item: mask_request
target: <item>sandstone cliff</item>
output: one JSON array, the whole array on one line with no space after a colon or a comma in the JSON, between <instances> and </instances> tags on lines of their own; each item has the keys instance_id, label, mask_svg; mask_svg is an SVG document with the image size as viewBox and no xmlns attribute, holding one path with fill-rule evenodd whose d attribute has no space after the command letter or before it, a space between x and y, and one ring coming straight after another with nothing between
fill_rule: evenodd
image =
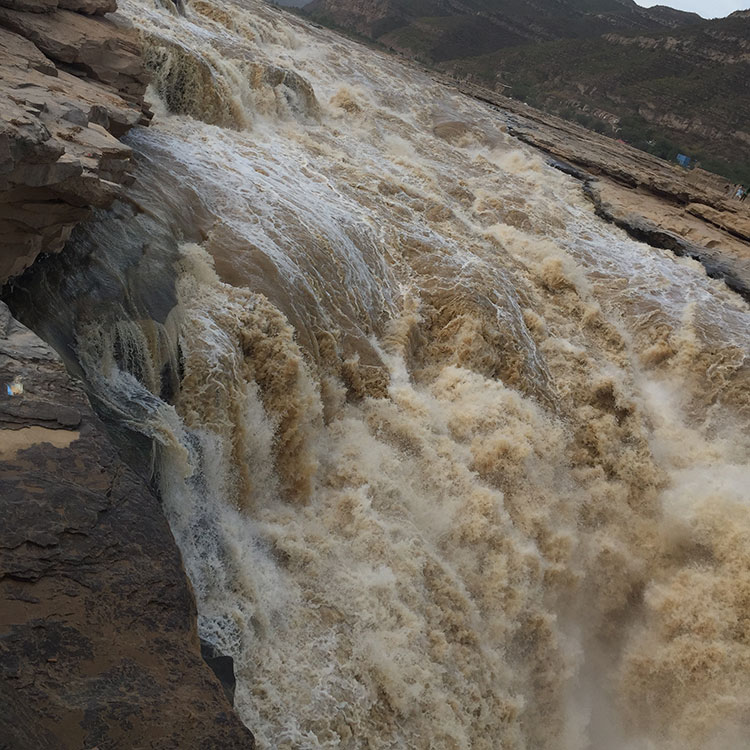
<instances>
[{"instance_id":1,"label":"sandstone cliff","mask_svg":"<svg viewBox=\"0 0 750 750\"><path fill-rule=\"evenodd\" d=\"M92 207L107 207L115 198L121 185L127 183L130 149L117 140L134 125L149 118L143 99L147 79L134 33L112 17L101 15L115 9L113 0L55 0L0 0L0 234L4 240L0 259L0 284L30 265L39 253L60 251L74 226L88 215Z\"/></svg>"}]
</instances>

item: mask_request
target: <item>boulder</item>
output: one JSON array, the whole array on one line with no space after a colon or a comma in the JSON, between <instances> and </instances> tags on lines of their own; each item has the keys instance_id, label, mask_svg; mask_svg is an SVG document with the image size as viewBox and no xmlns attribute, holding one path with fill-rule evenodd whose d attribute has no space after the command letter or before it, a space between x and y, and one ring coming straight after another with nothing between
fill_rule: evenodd
<instances>
[{"instance_id":1,"label":"boulder","mask_svg":"<svg viewBox=\"0 0 750 750\"><path fill-rule=\"evenodd\" d=\"M223 653L213 644L201 638L200 642L201 656L219 680L229 703L234 705L234 697L236 685L236 679L234 671L234 660L229 656Z\"/></svg>"}]
</instances>

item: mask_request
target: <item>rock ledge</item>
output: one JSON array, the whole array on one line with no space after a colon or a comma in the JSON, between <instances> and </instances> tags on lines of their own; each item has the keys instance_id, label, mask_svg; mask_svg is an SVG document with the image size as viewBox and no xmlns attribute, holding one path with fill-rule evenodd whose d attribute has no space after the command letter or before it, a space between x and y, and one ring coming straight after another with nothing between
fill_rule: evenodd
<instances>
[{"instance_id":1,"label":"rock ledge","mask_svg":"<svg viewBox=\"0 0 750 750\"><path fill-rule=\"evenodd\" d=\"M0 230L5 244L0 259L0 284L25 270L40 253L61 251L74 226L88 215L92 207L108 207L129 179L130 149L117 140L136 124L149 121L150 113L142 100L148 80L134 32L117 21L116 17L101 15L115 9L115 0L0 0Z\"/></svg>"}]
</instances>

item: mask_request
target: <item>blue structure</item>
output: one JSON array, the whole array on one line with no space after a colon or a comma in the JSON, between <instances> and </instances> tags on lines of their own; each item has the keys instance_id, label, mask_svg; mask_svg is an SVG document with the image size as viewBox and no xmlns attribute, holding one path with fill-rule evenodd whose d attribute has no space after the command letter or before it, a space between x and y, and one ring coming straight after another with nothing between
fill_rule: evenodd
<instances>
[{"instance_id":1,"label":"blue structure","mask_svg":"<svg viewBox=\"0 0 750 750\"><path fill-rule=\"evenodd\" d=\"M677 154L676 160L680 165L686 168L689 168L691 164L691 158L683 154Z\"/></svg>"}]
</instances>

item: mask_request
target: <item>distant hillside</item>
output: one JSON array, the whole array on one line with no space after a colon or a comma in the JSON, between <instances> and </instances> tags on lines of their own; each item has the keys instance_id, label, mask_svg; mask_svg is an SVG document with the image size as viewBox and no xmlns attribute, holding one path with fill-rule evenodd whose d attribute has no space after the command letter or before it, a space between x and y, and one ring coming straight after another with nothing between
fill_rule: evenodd
<instances>
[{"instance_id":1,"label":"distant hillside","mask_svg":"<svg viewBox=\"0 0 750 750\"><path fill-rule=\"evenodd\" d=\"M435 62L490 53L504 48L535 42L595 36L611 32L669 29L701 21L700 16L661 6L646 9L629 0L313 0L304 11L318 21L353 31L393 49L426 62Z\"/></svg>"},{"instance_id":2,"label":"distant hillside","mask_svg":"<svg viewBox=\"0 0 750 750\"><path fill-rule=\"evenodd\" d=\"M645 9L629 0L336 0L313 0L303 11L320 22L348 30L460 78L469 79L671 160L680 152L697 159L704 168L750 185L750 11L740 11L724 19L706 21L697 15L659 6Z\"/></svg>"},{"instance_id":3,"label":"distant hillside","mask_svg":"<svg viewBox=\"0 0 750 750\"><path fill-rule=\"evenodd\" d=\"M467 76L493 89L508 85L506 92L531 104L619 138L665 158L673 159L679 151L698 159L704 167L738 181L750 184L750 12L739 12L728 17L666 32L630 33L610 33L598 38L556 41L511 48L480 57L448 61L439 66L457 76Z\"/></svg>"}]
</instances>

